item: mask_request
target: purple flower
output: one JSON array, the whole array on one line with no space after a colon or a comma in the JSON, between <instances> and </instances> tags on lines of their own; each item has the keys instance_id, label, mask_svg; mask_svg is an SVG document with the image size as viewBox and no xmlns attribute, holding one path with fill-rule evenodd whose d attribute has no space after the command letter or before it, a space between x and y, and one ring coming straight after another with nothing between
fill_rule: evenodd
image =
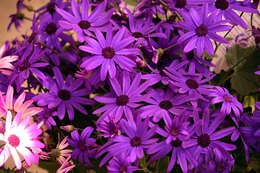
<instances>
[{"instance_id":1,"label":"purple flower","mask_svg":"<svg viewBox=\"0 0 260 173\"><path fill-rule=\"evenodd\" d=\"M212 101L210 101L214 104L218 103L223 102L222 106L220 111L224 114L226 114L226 115L231 113L231 110L233 110L236 116L239 117L241 111L242 112L243 112L243 108L242 104L238 101L236 97L234 97L230 94L226 88L219 87L215 87L212 91L213 92L210 92L209 96L213 97Z\"/></svg>"},{"instance_id":2,"label":"purple flower","mask_svg":"<svg viewBox=\"0 0 260 173\"><path fill-rule=\"evenodd\" d=\"M79 4L74 1L76 0L72 0L71 2L72 14L60 8L56 8L57 12L66 20L60 20L59 23L64 29L69 30L73 29L77 34L79 41L82 42L84 41L86 37L85 35L89 35L88 36L92 35L90 31L94 31L97 29L103 29L100 27L105 27L108 23L113 11L112 9L107 12L105 12L106 4L107 6L106 2L104 2L99 5L95 8L93 12L89 13L91 6L89 2L89 0L82 0L81 7L81 12L80 9Z\"/></svg>"},{"instance_id":3,"label":"purple flower","mask_svg":"<svg viewBox=\"0 0 260 173\"><path fill-rule=\"evenodd\" d=\"M135 61L128 56L135 56L139 55L139 49L129 47L130 44L134 42L134 38L129 36L125 37L124 38L126 29L122 27L114 36L111 30L106 33L106 40L102 34L99 30L95 31L97 40L90 38L88 38L88 45L80 46L80 49L86 52L93 54L93 56L87 57L83 60L81 67L89 71L95 69L101 65L100 72L100 76L101 80L105 80L108 72L111 79L116 76L117 68L122 69L129 71L133 71L133 69L136 65Z\"/></svg>"},{"instance_id":4,"label":"purple flower","mask_svg":"<svg viewBox=\"0 0 260 173\"><path fill-rule=\"evenodd\" d=\"M110 80L111 85L114 93L110 93L104 96L96 96L94 99L98 102L106 104L102 107L97 109L92 113L95 114L103 113L103 114L99 120L100 121L108 116L110 116L114 117L116 121L120 120L123 114L129 121L133 121L133 109L138 107L139 105L140 107L140 102L145 101L147 97L147 96L142 94L147 87L149 86L149 82L147 82L141 83L141 74L139 73L135 75L134 79L131 80L131 79L130 75L126 72L124 72L123 75L122 80L120 80L120 81L115 78Z\"/></svg>"},{"instance_id":5,"label":"purple flower","mask_svg":"<svg viewBox=\"0 0 260 173\"><path fill-rule=\"evenodd\" d=\"M59 39L60 36L63 30L57 22L58 20L58 18L56 16L55 18L48 14L46 14L40 17L42 18L40 21L40 32L41 36L40 38L42 42L47 44L49 47L54 48L52 47L60 48Z\"/></svg>"},{"instance_id":6,"label":"purple flower","mask_svg":"<svg viewBox=\"0 0 260 173\"><path fill-rule=\"evenodd\" d=\"M211 86L206 83L214 76L212 76L204 77L204 75L200 73L196 73L195 68L195 64L191 63L188 68L188 72L184 72L181 70L177 71L173 69L169 68L166 68L167 70L168 71L164 70L164 71L170 79L170 83L178 88L178 92L182 94L188 94L187 98L188 97L199 98L205 100L207 100L206 96L209 94Z\"/></svg>"},{"instance_id":7,"label":"purple flower","mask_svg":"<svg viewBox=\"0 0 260 173\"><path fill-rule=\"evenodd\" d=\"M107 167L108 173L133 173L138 170L138 167L134 165L133 165L128 161L126 159L125 154L121 154L123 155L116 157L112 157L114 158L110 160L108 165Z\"/></svg>"},{"instance_id":8,"label":"purple flower","mask_svg":"<svg viewBox=\"0 0 260 173\"><path fill-rule=\"evenodd\" d=\"M103 161L101 161L101 165L112 156L119 156L123 153L125 154L127 161L131 162L135 162L136 160L141 159L144 157L144 153L149 147L149 146L157 141L157 139L152 137L155 133L156 127L150 128L148 127L149 119L144 120L146 121L141 121L141 119L137 117L136 123L123 120L120 123L122 129L123 135L117 136L113 138L109 146L100 151L101 152L97 155L99 156L106 152L108 152L108 153L103 159Z\"/></svg>"},{"instance_id":9,"label":"purple flower","mask_svg":"<svg viewBox=\"0 0 260 173\"><path fill-rule=\"evenodd\" d=\"M223 15L224 17L224 18L232 24L235 25L239 25L246 29L247 29L247 25L243 20L237 13L236 11L239 11L251 13L258 13L258 11L256 9L252 8L250 4L247 4L241 1L239 2L235 0L210 0L210 7L209 5L210 11L213 13L217 13L221 19Z\"/></svg>"},{"instance_id":10,"label":"purple flower","mask_svg":"<svg viewBox=\"0 0 260 173\"><path fill-rule=\"evenodd\" d=\"M45 126L46 126L47 129L51 129L52 126L56 126L56 123L54 119L52 118L55 116L57 116L57 112L53 109L48 109L46 106L41 112L37 114L37 116L38 122L39 122L43 121Z\"/></svg>"},{"instance_id":11,"label":"purple flower","mask_svg":"<svg viewBox=\"0 0 260 173\"><path fill-rule=\"evenodd\" d=\"M40 59L43 55L45 52L45 50L42 50L39 45L32 45L34 46L22 47L22 48L18 50L18 54L19 58L17 62L14 65L14 70L10 77L10 81L11 83L15 83L18 90L20 90L23 83L26 80L32 75L37 77L38 80L43 80L46 78L43 72L40 71L40 68L46 67L48 64L49 63L43 62Z\"/></svg>"},{"instance_id":12,"label":"purple flower","mask_svg":"<svg viewBox=\"0 0 260 173\"><path fill-rule=\"evenodd\" d=\"M100 136L102 136L106 138L112 138L121 134L120 125L119 123L120 121L114 119L116 118L108 116L107 118L102 121L96 123L97 131L101 132Z\"/></svg>"},{"instance_id":13,"label":"purple flower","mask_svg":"<svg viewBox=\"0 0 260 173\"><path fill-rule=\"evenodd\" d=\"M14 23L16 29L19 29L22 23L23 22L25 17L23 13L19 11L16 12L16 13L9 16L9 17L11 20L9 24L8 25L8 29L9 31L11 27Z\"/></svg>"},{"instance_id":14,"label":"purple flower","mask_svg":"<svg viewBox=\"0 0 260 173\"><path fill-rule=\"evenodd\" d=\"M219 154L220 154L227 151L232 151L236 149L236 146L231 144L220 141L220 139L221 139L231 134L232 134L235 129L234 127L231 127L223 129L216 131L217 129L223 121L225 117L225 116L216 112L214 116L214 114L211 116L216 117L212 120L210 120L209 113L203 113L202 118L197 126L191 135L190 139L183 142L183 147L186 148L190 148L191 146L193 153L194 157L198 158L201 153L208 155L209 153L213 151Z\"/></svg>"},{"instance_id":15,"label":"purple flower","mask_svg":"<svg viewBox=\"0 0 260 173\"><path fill-rule=\"evenodd\" d=\"M148 42L148 40L155 37L156 38L161 38L159 37L166 38L166 37L163 33L159 32L156 32L156 29L161 25L154 25L153 22L150 21L153 19L149 18L135 19L131 12L128 9L129 27L131 35L135 38L136 42L135 44L138 46L140 45L145 46L147 46Z\"/></svg>"},{"instance_id":16,"label":"purple flower","mask_svg":"<svg viewBox=\"0 0 260 173\"><path fill-rule=\"evenodd\" d=\"M189 13L185 12L182 12L182 16L184 20L184 22L180 22L179 24L181 28L184 28L187 32L181 35L177 42L179 44L184 43L185 47L184 46L184 51L185 53L195 49L198 55L201 57L205 49L210 55L214 55L214 51L212 43L210 39L212 39L218 42L223 43L227 43L226 39L216 34L216 32L220 32L230 30L231 28L230 26L226 25L225 21L218 20L217 15L213 13L209 15L208 10L208 6L209 5L205 4L202 11L201 15L200 12L192 8L189 11Z\"/></svg>"},{"instance_id":17,"label":"purple flower","mask_svg":"<svg viewBox=\"0 0 260 173\"><path fill-rule=\"evenodd\" d=\"M72 155L72 158L76 160L78 158L80 162L85 164L87 166L91 166L90 158L94 158L95 156L97 147L96 140L95 138L90 138L91 135L94 129L91 127L87 127L82 131L81 135L79 135L78 130L74 130L71 134L71 139L68 139L70 146L74 148Z\"/></svg>"},{"instance_id":18,"label":"purple flower","mask_svg":"<svg viewBox=\"0 0 260 173\"><path fill-rule=\"evenodd\" d=\"M63 80L63 78L62 74L58 68L54 66L53 70L54 76L55 74L56 81L50 79L47 81L45 81L45 86L48 90L48 92L35 96L34 98L40 106L44 106L48 105L48 108L53 108L57 107L57 113L60 120L64 118L66 110L67 110L69 119L72 120L74 119L74 108L86 115L87 114L86 110L80 105L92 104L93 102L90 100L84 97L88 94L88 90L86 89L80 89L80 88L83 83L83 81L79 79L74 81L70 75L66 78L66 81Z\"/></svg>"}]
</instances>

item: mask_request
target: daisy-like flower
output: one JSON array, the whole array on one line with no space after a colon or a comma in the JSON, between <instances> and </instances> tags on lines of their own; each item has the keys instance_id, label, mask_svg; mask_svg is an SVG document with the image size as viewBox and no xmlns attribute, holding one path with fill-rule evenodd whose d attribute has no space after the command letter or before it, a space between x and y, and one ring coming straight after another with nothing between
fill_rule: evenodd
<instances>
[{"instance_id":1,"label":"daisy-like flower","mask_svg":"<svg viewBox=\"0 0 260 173\"><path fill-rule=\"evenodd\" d=\"M51 129L52 126L56 126L56 123L53 117L58 115L57 114L57 113L55 109L49 109L46 107L44 107L41 112L37 115L37 119L39 123L40 122L43 121L45 126L46 126L47 129Z\"/></svg>"},{"instance_id":2,"label":"daisy-like flower","mask_svg":"<svg viewBox=\"0 0 260 173\"><path fill-rule=\"evenodd\" d=\"M11 71L14 67L12 64L12 62L16 61L18 57L19 56L7 56L3 57L8 48L7 44L4 44L0 49L0 72L6 75L10 75Z\"/></svg>"},{"instance_id":3,"label":"daisy-like flower","mask_svg":"<svg viewBox=\"0 0 260 173\"><path fill-rule=\"evenodd\" d=\"M216 113L214 120L210 120L209 113L204 113L201 121L195 129L191 135L190 139L183 142L183 146L184 148L188 148L192 147L192 152L194 156L194 157L198 158L199 154L204 154L208 155L213 151L221 153L224 152L228 151L232 151L236 149L236 146L232 144L226 143L219 140L231 134L232 134L236 127L232 127L226 128L216 131L219 126L223 121L225 117L223 114Z\"/></svg>"},{"instance_id":4,"label":"daisy-like flower","mask_svg":"<svg viewBox=\"0 0 260 173\"><path fill-rule=\"evenodd\" d=\"M115 79L110 79L110 82L114 93L111 93L107 96L94 96L96 97L94 99L98 102L106 104L102 107L97 109L92 113L94 114L98 114L103 113L103 114L99 120L100 121L105 118L109 115L115 118L116 121L120 120L123 114L129 121L133 120L133 115L132 108L135 108L141 105L138 102L145 101L148 96L142 94L149 85L149 82L147 82L141 83L141 75L140 73L136 74L133 80L131 80L130 75L126 72L124 72L122 78L124 78L120 81L114 78Z\"/></svg>"},{"instance_id":5,"label":"daisy-like flower","mask_svg":"<svg viewBox=\"0 0 260 173\"><path fill-rule=\"evenodd\" d=\"M70 158L71 156L72 150L68 149L66 149L69 145L67 141L68 140L68 136L66 136L62 141L58 143L55 149L52 149L50 153L48 154L50 154L54 157L55 157L59 164L60 163L62 165L64 160L67 158ZM61 137L59 136L58 136L59 138Z\"/></svg>"},{"instance_id":6,"label":"daisy-like flower","mask_svg":"<svg viewBox=\"0 0 260 173\"><path fill-rule=\"evenodd\" d=\"M205 77L200 73L196 73L195 69L195 65L192 63L191 63L188 68L188 72L182 71L181 70L177 71L170 68L166 68L164 71L170 79L170 83L177 87L178 88L178 92L182 94L188 94L187 98L183 97L183 99L187 100L190 98L188 97L198 98L202 99L207 100L206 97L210 91L211 86L207 84L213 77L214 76L209 76Z\"/></svg>"},{"instance_id":7,"label":"daisy-like flower","mask_svg":"<svg viewBox=\"0 0 260 173\"><path fill-rule=\"evenodd\" d=\"M233 110L233 111L238 118L240 114L240 112L243 112L243 108L242 104L238 101L236 97L232 96L226 88L219 87L215 87L212 92L210 92L209 96L213 97L212 101L210 101L214 104L220 103L223 102L220 110L223 114L227 114L226 115L231 113L231 110Z\"/></svg>"},{"instance_id":8,"label":"daisy-like flower","mask_svg":"<svg viewBox=\"0 0 260 173\"><path fill-rule=\"evenodd\" d=\"M10 111L9 110L6 117L6 121L5 132L0 134L0 141L4 141L5 142L4 149L4 154L2 154L3 152L0 154L0 162L1 160L0 166L1 166L5 163L6 159L7 153L12 156L14 162L17 168L17 169L21 169L22 165L22 163L19 155L21 155L24 159L27 165L31 167L32 163L37 164L39 159L39 152L40 154L42 148L44 148L44 144L43 143L39 141L39 135L41 135L42 131L37 124L34 123L30 125L30 121L31 117L28 116L27 118L21 121L21 113L18 113L15 117L13 121L12 120L12 115Z\"/></svg>"},{"instance_id":9,"label":"daisy-like flower","mask_svg":"<svg viewBox=\"0 0 260 173\"><path fill-rule=\"evenodd\" d=\"M16 100L14 97L14 90L12 86L10 85L9 85L5 96L4 97L0 91L0 117L6 116L7 112L10 111L13 113L15 113L19 112L22 114L22 118L29 117L27 116L32 116L36 115L42 111L42 108L32 106L33 102L34 102L32 99L28 100L25 101L25 97L26 95L24 91Z\"/></svg>"},{"instance_id":10,"label":"daisy-like flower","mask_svg":"<svg viewBox=\"0 0 260 173\"><path fill-rule=\"evenodd\" d=\"M153 19L149 18L135 19L131 12L128 9L129 27L131 35L135 38L136 42L135 44L138 46L140 45L147 46L148 42L149 39L154 38L163 38L167 37L162 33L160 32L156 32L158 27L159 27L159 23L158 25L154 25L153 22L150 21Z\"/></svg>"},{"instance_id":11,"label":"daisy-like flower","mask_svg":"<svg viewBox=\"0 0 260 173\"><path fill-rule=\"evenodd\" d=\"M114 119L116 118L108 116L107 118L102 121L100 121L96 123L97 131L101 132L100 136L102 136L106 138L112 138L121 134L120 125L119 123L120 121Z\"/></svg>"},{"instance_id":12,"label":"daisy-like flower","mask_svg":"<svg viewBox=\"0 0 260 173\"><path fill-rule=\"evenodd\" d=\"M109 161L109 163L107 167L108 173L133 173L138 170L138 167L134 165L133 165L128 161L126 159L125 154L120 155L122 156L115 157Z\"/></svg>"},{"instance_id":13,"label":"daisy-like flower","mask_svg":"<svg viewBox=\"0 0 260 173\"><path fill-rule=\"evenodd\" d=\"M90 162L89 158L94 158L96 154L97 145L96 142L95 144L96 140L95 138L91 138L90 136L92 133L94 129L91 127L87 127L82 131L81 135L79 135L78 130L74 130L71 134L72 139L68 139L70 146L74 148L72 155L72 157L75 161L78 158L80 162L86 164L87 166L91 166L91 162Z\"/></svg>"},{"instance_id":14,"label":"daisy-like flower","mask_svg":"<svg viewBox=\"0 0 260 173\"><path fill-rule=\"evenodd\" d=\"M196 51L199 56L203 56L202 55L205 49L210 55L214 55L214 49L212 43L210 39L212 39L218 42L223 43L227 43L226 39L216 34L216 32L220 32L230 30L231 26L226 25L226 21L216 20L218 19L215 13L213 13L209 15L208 10L208 4L205 4L201 15L198 11L192 8L187 12L182 12L182 16L184 20L184 22L180 22L179 24L181 28L182 28L187 32L180 36L180 37L177 42L179 44L184 43L184 52L186 53L194 49L198 50Z\"/></svg>"},{"instance_id":15,"label":"daisy-like flower","mask_svg":"<svg viewBox=\"0 0 260 173\"><path fill-rule=\"evenodd\" d=\"M129 45L134 42L134 38L130 36L124 37L126 33L126 27L122 27L114 36L112 29L106 32L106 40L103 34L98 30L95 31L97 40L88 37L88 44L80 47L81 50L93 54L93 56L87 57L83 60L81 67L89 71L95 69L100 66L101 66L100 70L100 74L101 80L105 80L108 72L111 79L116 76L117 68L129 71L133 71L133 69L136 65L135 61L128 56L136 56L140 54L139 49L135 48L131 48Z\"/></svg>"},{"instance_id":16,"label":"daisy-like flower","mask_svg":"<svg viewBox=\"0 0 260 173\"><path fill-rule=\"evenodd\" d=\"M21 47L18 52L19 57L18 61L14 64L14 70L10 77L10 79L11 83L15 83L18 90L20 90L22 85L26 79L27 80L31 75L35 77L39 80L45 80L45 75L39 69L45 67L49 64L41 61L41 58L44 54L46 50L47 49L43 50L39 45L32 44L34 45L26 45L26 47Z\"/></svg>"},{"instance_id":17,"label":"daisy-like flower","mask_svg":"<svg viewBox=\"0 0 260 173\"><path fill-rule=\"evenodd\" d=\"M62 26L61 28L60 26L57 21L58 21L59 18L58 17L54 17L48 14L43 14L45 15L41 16L40 25L40 30L41 38L40 36L41 41L45 43L52 48L54 47L59 48L60 48L59 41L59 37L61 34L63 30Z\"/></svg>"},{"instance_id":18,"label":"daisy-like flower","mask_svg":"<svg viewBox=\"0 0 260 173\"><path fill-rule=\"evenodd\" d=\"M97 29L101 30L100 29L109 23L109 19L111 18L113 10L112 9L107 12L105 12L106 5L107 5L106 1L100 4L89 14L91 7L89 0L82 0L81 5L81 11L79 4L74 1L76 0L72 0L71 3L72 10L72 14L60 8L56 8L56 11L66 20L60 20L59 23L64 29L69 30L73 29L77 34L77 36L80 42L84 41L86 37L85 35L92 35L90 31L94 31Z\"/></svg>"},{"instance_id":19,"label":"daisy-like flower","mask_svg":"<svg viewBox=\"0 0 260 173\"><path fill-rule=\"evenodd\" d=\"M221 15L221 17L224 16L224 18L232 24L235 25L239 25L243 27L245 29L247 29L247 25L245 21L237 14L237 11L240 11L250 13L258 13L257 9L252 8L251 4L249 3L244 3L243 1L229 0L210 0L209 3L210 6L209 7L211 12L213 13L217 13Z\"/></svg>"},{"instance_id":20,"label":"daisy-like flower","mask_svg":"<svg viewBox=\"0 0 260 173\"><path fill-rule=\"evenodd\" d=\"M174 104L174 97L172 91L168 90L165 92L162 90L153 90L149 92L149 95L151 95L151 99L147 99L144 101L150 105L143 106L139 109L140 113L140 115L142 118L153 117L153 121L156 122L158 122L162 117L165 121L166 120L171 118L172 109Z\"/></svg>"},{"instance_id":21,"label":"daisy-like flower","mask_svg":"<svg viewBox=\"0 0 260 173\"><path fill-rule=\"evenodd\" d=\"M156 142L157 140L156 138L152 138L155 133L156 129L156 127L155 126L151 128L148 127L149 119L144 120L143 122L138 116L135 124L135 122L130 122L125 120L121 120L120 125L124 134L124 135L117 136L113 138L109 146L104 148L99 152L97 156L101 156L103 153L108 152L101 162L101 165L112 156L120 156L123 152L125 155L126 160L130 162L134 162L138 159L142 159L144 156L144 152L148 149L150 145Z\"/></svg>"},{"instance_id":22,"label":"daisy-like flower","mask_svg":"<svg viewBox=\"0 0 260 173\"><path fill-rule=\"evenodd\" d=\"M92 104L94 102L84 97L88 94L88 90L86 89L80 89L80 88L83 83L83 81L79 79L75 80L72 79L72 76L69 75L66 79L66 81L64 81L62 74L58 68L54 66L53 70L56 80L50 79L45 83L46 87L49 91L45 93L37 95L34 98L40 106L44 106L48 105L48 108L57 108L57 114L60 120L64 118L66 110L67 110L69 119L72 120L74 119L74 108L75 108L82 113L86 115L87 114L86 110L80 105Z\"/></svg>"}]
</instances>

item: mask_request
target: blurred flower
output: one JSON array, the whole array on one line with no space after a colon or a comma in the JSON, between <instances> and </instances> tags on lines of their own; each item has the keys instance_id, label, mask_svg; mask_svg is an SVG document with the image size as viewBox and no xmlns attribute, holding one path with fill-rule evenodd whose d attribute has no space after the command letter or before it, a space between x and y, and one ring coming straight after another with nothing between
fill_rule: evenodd
<instances>
[{"instance_id":1,"label":"blurred flower","mask_svg":"<svg viewBox=\"0 0 260 173\"><path fill-rule=\"evenodd\" d=\"M8 49L8 46L6 42L0 49L0 72L6 75L10 75L11 74L11 70L15 67L12 64L12 62L16 61L18 58L19 57L14 55L8 56L3 57L5 53Z\"/></svg>"}]
</instances>

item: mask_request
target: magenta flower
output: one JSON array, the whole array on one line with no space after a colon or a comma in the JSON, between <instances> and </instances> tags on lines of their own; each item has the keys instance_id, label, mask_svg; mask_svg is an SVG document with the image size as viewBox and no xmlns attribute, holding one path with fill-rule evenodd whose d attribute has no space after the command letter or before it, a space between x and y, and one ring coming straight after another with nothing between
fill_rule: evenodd
<instances>
[{"instance_id":1,"label":"magenta flower","mask_svg":"<svg viewBox=\"0 0 260 173\"><path fill-rule=\"evenodd\" d=\"M114 78L115 79L110 79L110 81L113 91L114 92L104 96L94 96L96 97L94 99L98 102L106 104L102 107L97 109L92 113L95 114L103 113L103 114L99 120L100 121L107 117L107 116L111 116L115 118L116 122L117 121L121 119L123 115L130 121L134 120L133 119L133 109L138 107L139 105L140 107L140 102L145 101L148 96L142 94L147 87L149 86L149 82L147 82L141 83L141 74L137 73L134 78L135 79L131 79L130 75L124 71L123 75L123 79L120 81Z\"/></svg>"},{"instance_id":2,"label":"magenta flower","mask_svg":"<svg viewBox=\"0 0 260 173\"><path fill-rule=\"evenodd\" d=\"M52 80L54 79L50 79L45 83L46 87L49 91L45 93L37 95L34 98L40 106L44 106L48 105L48 108L53 108L57 107L57 113L58 117L62 120L64 118L66 110L67 110L69 119L72 120L74 119L74 108L75 108L82 113L86 115L87 114L86 110L80 105L92 104L93 102L90 100L84 97L88 94L88 90L86 89L80 89L80 88L83 83L83 81L79 79L77 80L73 80L71 76L67 76L66 81L64 81L62 74L58 68L54 66L53 71L53 72L56 78L56 81Z\"/></svg>"},{"instance_id":3,"label":"magenta flower","mask_svg":"<svg viewBox=\"0 0 260 173\"><path fill-rule=\"evenodd\" d=\"M8 112L6 118L5 132L4 133L0 133L0 140L5 142L4 149L5 150L1 152L0 157L0 166L1 166L6 162L7 158L11 155L17 169L21 169L22 167L21 159L19 155L21 155L24 159L27 165L31 166L33 164L31 163L37 164L39 159L39 152L40 154L42 148L44 148L44 144L38 140L40 134L41 135L42 131L37 124L33 123L34 124L30 124L31 117L29 116L25 119L21 121L21 113L18 113L15 117L13 121L12 120L12 116L11 112Z\"/></svg>"},{"instance_id":4,"label":"magenta flower","mask_svg":"<svg viewBox=\"0 0 260 173\"><path fill-rule=\"evenodd\" d=\"M213 92L210 92L209 96L213 97L212 101L210 101L214 104L220 103L223 102L220 110L223 114L227 114L226 115L231 113L231 110L233 110L233 111L238 118L240 114L240 112L243 112L243 107L241 103L237 100L237 98L231 95L226 88L219 87L215 87L212 91Z\"/></svg>"},{"instance_id":5,"label":"magenta flower","mask_svg":"<svg viewBox=\"0 0 260 173\"><path fill-rule=\"evenodd\" d=\"M96 142L96 139L92 138L90 138L90 136L92 133L94 129L91 127L86 127L82 132L80 136L77 130L74 130L71 134L72 139L68 139L69 144L74 148L72 155L73 160L78 158L80 162L86 164L87 166L91 166L90 158L94 158L96 154L96 148L97 146L95 142Z\"/></svg>"},{"instance_id":6,"label":"magenta flower","mask_svg":"<svg viewBox=\"0 0 260 173\"><path fill-rule=\"evenodd\" d=\"M126 30L123 26L114 36L112 30L109 30L106 34L106 39L104 36L99 30L95 31L97 40L88 37L88 44L80 47L80 49L86 52L93 54L93 56L87 57L83 60L81 67L89 71L95 69L101 65L100 72L100 76L101 80L105 80L108 72L111 79L116 76L116 72L120 69L126 70L132 72L136 64L134 60L129 57L131 56L136 56L140 54L139 49L135 48L131 48L130 44L134 42L134 38L130 36L126 36Z\"/></svg>"},{"instance_id":7,"label":"magenta flower","mask_svg":"<svg viewBox=\"0 0 260 173\"><path fill-rule=\"evenodd\" d=\"M74 0L71 1L72 14L60 8L56 8L56 11L66 20L60 20L59 22L60 26L67 30L69 30L73 29L77 34L79 41L82 42L86 39L86 35L90 36L91 35L92 35L90 31L96 31L96 29L100 29L109 23L109 18L110 20L113 11L112 9L107 12L105 12L106 4L107 6L106 2L104 2L100 4L89 14L91 7L89 0L82 0L81 5L81 11L79 4Z\"/></svg>"},{"instance_id":8,"label":"magenta flower","mask_svg":"<svg viewBox=\"0 0 260 173\"><path fill-rule=\"evenodd\" d=\"M185 45L184 50L185 54L186 53L194 49L196 49L197 54L201 57L205 49L210 55L214 55L214 51L213 46L211 40L212 39L218 42L225 43L227 43L226 39L216 34L216 32L220 32L229 30L231 27L227 25L226 26L226 22L218 20L217 15L213 13L209 15L208 10L208 6L209 5L205 4L202 12L200 15L200 12L192 8L189 11L189 13L183 11L182 14L183 19L184 17L184 22L180 22L179 24L181 28L182 28L187 32L181 35L177 42L179 44L183 43Z\"/></svg>"},{"instance_id":9,"label":"magenta flower","mask_svg":"<svg viewBox=\"0 0 260 173\"><path fill-rule=\"evenodd\" d=\"M138 167L134 165L133 165L128 161L126 159L125 154L120 155L122 156L115 157L109 161L109 163L107 167L108 173L133 173L138 170Z\"/></svg>"}]
</instances>

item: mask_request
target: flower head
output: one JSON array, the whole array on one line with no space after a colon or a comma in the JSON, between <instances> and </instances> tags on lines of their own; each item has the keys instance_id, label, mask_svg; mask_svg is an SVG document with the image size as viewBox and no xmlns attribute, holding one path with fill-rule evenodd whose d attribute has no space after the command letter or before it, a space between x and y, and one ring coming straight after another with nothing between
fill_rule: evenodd
<instances>
[{"instance_id":1,"label":"flower head","mask_svg":"<svg viewBox=\"0 0 260 173\"><path fill-rule=\"evenodd\" d=\"M4 55L8 48L7 44L4 44L0 49L0 72L6 75L10 75L11 71L14 67L12 64L12 62L16 61L18 58L18 56L5 56L4 58Z\"/></svg>"}]
</instances>

